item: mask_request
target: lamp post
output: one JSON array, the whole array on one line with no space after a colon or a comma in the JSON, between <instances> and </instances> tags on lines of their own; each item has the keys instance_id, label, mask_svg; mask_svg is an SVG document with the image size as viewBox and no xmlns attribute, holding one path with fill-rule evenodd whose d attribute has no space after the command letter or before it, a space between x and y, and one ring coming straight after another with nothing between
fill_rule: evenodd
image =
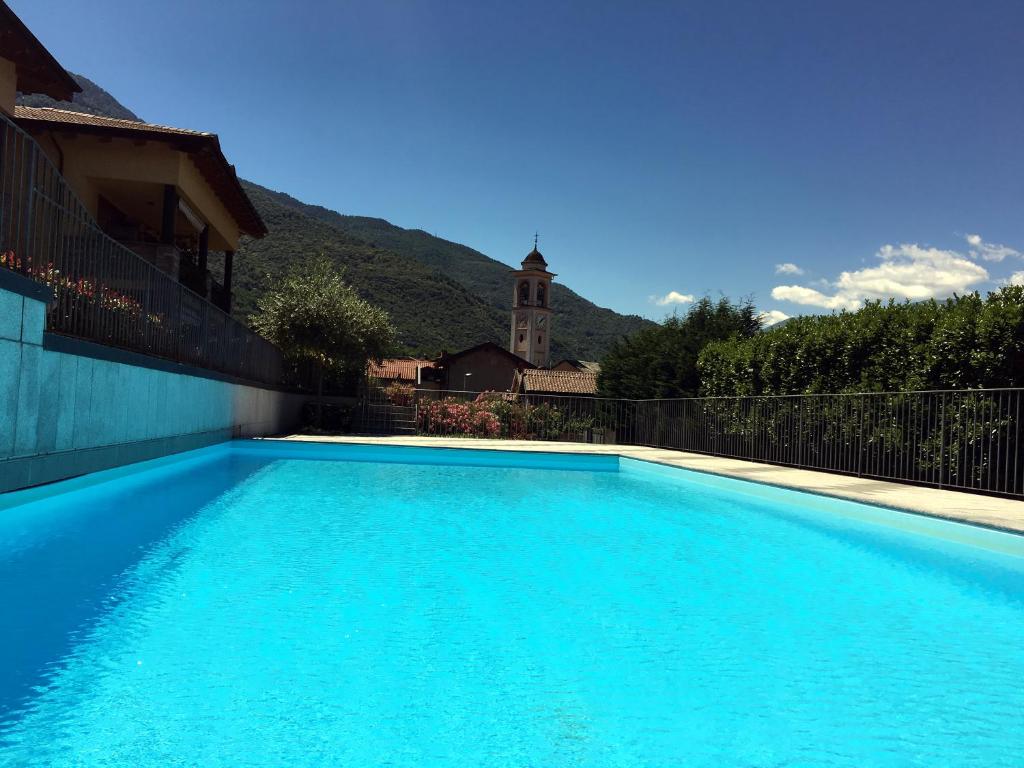
<instances>
[{"instance_id":1,"label":"lamp post","mask_svg":"<svg viewBox=\"0 0 1024 768\"><path fill-rule=\"evenodd\" d=\"M463 392L468 391L467 380L468 377L472 376L472 372L466 372L468 373L464 373L463 380Z\"/></svg>"}]
</instances>

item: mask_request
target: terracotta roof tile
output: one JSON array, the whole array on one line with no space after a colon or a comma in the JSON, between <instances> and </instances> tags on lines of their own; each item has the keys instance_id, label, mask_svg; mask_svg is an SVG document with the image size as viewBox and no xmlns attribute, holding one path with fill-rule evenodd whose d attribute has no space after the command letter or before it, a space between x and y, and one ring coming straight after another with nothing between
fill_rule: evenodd
<instances>
[{"instance_id":1,"label":"terracotta roof tile","mask_svg":"<svg viewBox=\"0 0 1024 768\"><path fill-rule=\"evenodd\" d=\"M406 381L414 384L417 380L417 368L434 368L433 361L422 359L398 358L396 359L386 359L378 363L371 361L368 365L367 374L371 377L380 379Z\"/></svg>"},{"instance_id":2,"label":"terracotta roof tile","mask_svg":"<svg viewBox=\"0 0 1024 768\"><path fill-rule=\"evenodd\" d=\"M215 137L215 134L132 120L101 116L69 110L47 107L32 107L16 105L13 116L17 119L37 120L76 125L84 125L107 128L203 137Z\"/></svg>"},{"instance_id":3,"label":"terracotta roof tile","mask_svg":"<svg viewBox=\"0 0 1024 768\"><path fill-rule=\"evenodd\" d=\"M525 393L541 393L594 395L597 391L597 373L590 371L560 371L540 369L531 370L527 369L521 373L521 390Z\"/></svg>"}]
</instances>

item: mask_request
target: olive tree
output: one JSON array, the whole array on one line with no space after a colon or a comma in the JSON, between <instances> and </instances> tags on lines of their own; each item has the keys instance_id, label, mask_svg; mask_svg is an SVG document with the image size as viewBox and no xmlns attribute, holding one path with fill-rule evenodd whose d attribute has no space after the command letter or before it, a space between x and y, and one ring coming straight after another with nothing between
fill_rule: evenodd
<instances>
[{"instance_id":1,"label":"olive tree","mask_svg":"<svg viewBox=\"0 0 1024 768\"><path fill-rule=\"evenodd\" d=\"M322 401L324 376L328 373L340 375L363 375L369 360L379 360L386 354L394 339L394 330L387 312L362 299L352 287L346 283L333 263L325 256L311 258L297 265L273 288L259 299L257 312L250 321L256 330L279 347L291 361L311 363L315 372L317 396L317 423L322 424Z\"/></svg>"}]
</instances>

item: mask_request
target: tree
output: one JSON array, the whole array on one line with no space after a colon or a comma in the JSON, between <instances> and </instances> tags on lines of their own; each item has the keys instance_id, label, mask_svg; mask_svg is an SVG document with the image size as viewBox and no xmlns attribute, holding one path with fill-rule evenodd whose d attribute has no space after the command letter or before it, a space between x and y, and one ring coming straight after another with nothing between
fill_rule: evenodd
<instances>
[{"instance_id":1,"label":"tree","mask_svg":"<svg viewBox=\"0 0 1024 768\"><path fill-rule=\"evenodd\" d=\"M1013 387L1024 386L1024 287L1010 285L982 298L977 292L940 301L869 303L855 312L795 318L782 326L746 339L739 338L707 344L698 361L702 395L721 396L774 395Z\"/></svg>"},{"instance_id":2,"label":"tree","mask_svg":"<svg viewBox=\"0 0 1024 768\"><path fill-rule=\"evenodd\" d=\"M256 330L279 347L290 360L300 363L307 362L314 366L317 391L317 422L322 424L322 399L325 374L363 376L369 359L380 360L388 351L394 340L394 331L387 313L362 299L351 286L347 285L331 261L324 256L310 258L293 268L283 279L278 287L270 290L259 299L257 312L250 321Z\"/></svg>"},{"instance_id":3,"label":"tree","mask_svg":"<svg viewBox=\"0 0 1024 768\"><path fill-rule=\"evenodd\" d=\"M700 389L697 361L701 352L710 342L738 338L750 338L760 330L761 322L751 301L745 300L737 304L724 297L715 303L705 296L692 306L684 317L672 316L661 325L641 331L616 343L602 362L599 386L602 395L621 398L646 399L696 396Z\"/></svg>"}]
</instances>

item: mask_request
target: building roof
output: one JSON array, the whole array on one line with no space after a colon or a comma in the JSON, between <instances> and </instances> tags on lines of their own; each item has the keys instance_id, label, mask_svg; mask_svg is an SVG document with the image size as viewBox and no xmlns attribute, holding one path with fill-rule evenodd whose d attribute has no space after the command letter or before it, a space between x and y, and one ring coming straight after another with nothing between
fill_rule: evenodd
<instances>
[{"instance_id":1,"label":"building roof","mask_svg":"<svg viewBox=\"0 0 1024 768\"><path fill-rule=\"evenodd\" d=\"M571 359L564 359L555 364L553 368L563 364L567 364L580 371L589 371L599 375L601 370L601 366L599 362L593 361L586 361Z\"/></svg>"},{"instance_id":2,"label":"building roof","mask_svg":"<svg viewBox=\"0 0 1024 768\"><path fill-rule=\"evenodd\" d=\"M519 390L524 393L567 394L592 395L597 394L597 373L590 371L558 371L545 369L523 370L519 380Z\"/></svg>"},{"instance_id":3,"label":"building roof","mask_svg":"<svg viewBox=\"0 0 1024 768\"><path fill-rule=\"evenodd\" d=\"M445 352L437 361L437 366L442 367L451 361L472 354L486 350L495 351L511 359L518 366L522 368L534 368L535 366L527 360L507 350L494 342L485 342L480 344L455 353L449 353Z\"/></svg>"},{"instance_id":4,"label":"building roof","mask_svg":"<svg viewBox=\"0 0 1024 768\"><path fill-rule=\"evenodd\" d=\"M381 379L407 381L415 383L417 379L417 373L420 368L434 368L434 362L429 360L410 358L394 358L383 360L379 363L372 361L368 364L367 374L371 377Z\"/></svg>"},{"instance_id":5,"label":"building roof","mask_svg":"<svg viewBox=\"0 0 1024 768\"><path fill-rule=\"evenodd\" d=\"M24 93L41 93L58 100L70 101L75 93L80 92L81 88L71 76L4 2L0 0L0 56L15 63L18 89Z\"/></svg>"},{"instance_id":6,"label":"building roof","mask_svg":"<svg viewBox=\"0 0 1024 768\"><path fill-rule=\"evenodd\" d=\"M546 270L547 263L543 256L535 246L522 262L523 269L535 269Z\"/></svg>"},{"instance_id":7,"label":"building roof","mask_svg":"<svg viewBox=\"0 0 1024 768\"><path fill-rule=\"evenodd\" d=\"M162 141L188 153L206 180L215 191L238 224L241 231L254 237L263 237L268 231L258 212L241 185L233 166L229 164L222 151L216 134L130 120L100 116L53 108L28 107L17 105L13 117L23 129L69 130L79 133L143 140Z\"/></svg>"}]
</instances>

